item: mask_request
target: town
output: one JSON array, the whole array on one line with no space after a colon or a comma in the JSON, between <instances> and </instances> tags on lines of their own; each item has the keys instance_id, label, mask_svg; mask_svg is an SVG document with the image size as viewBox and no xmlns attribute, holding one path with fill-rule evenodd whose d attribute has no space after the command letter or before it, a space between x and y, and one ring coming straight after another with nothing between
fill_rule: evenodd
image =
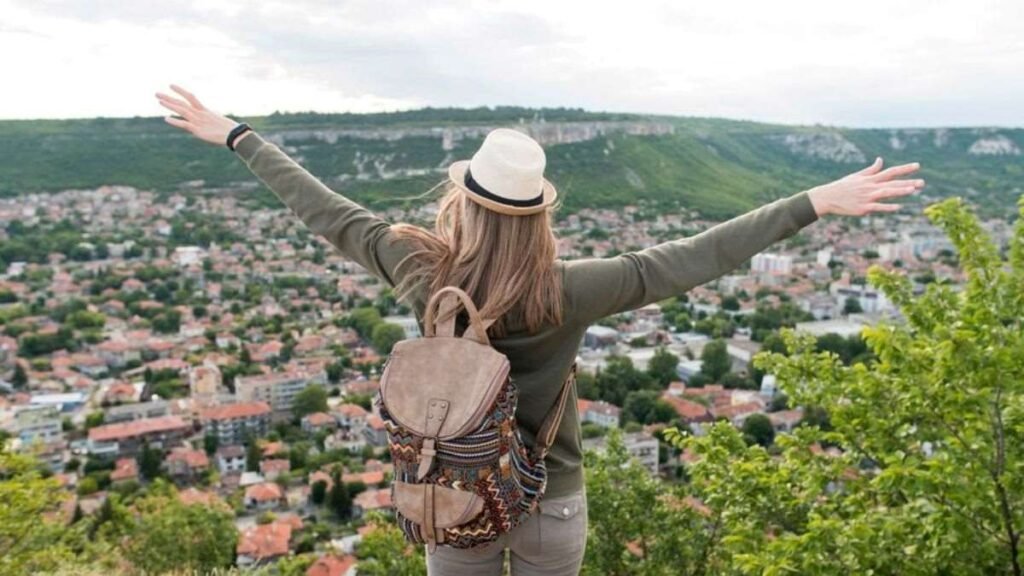
<instances>
[{"instance_id":1,"label":"town","mask_svg":"<svg viewBox=\"0 0 1024 576\"><path fill-rule=\"evenodd\" d=\"M288 210L246 202L247 190L208 190L199 181L171 194L114 186L0 200L0 349L0 437L11 450L38 457L70 495L65 512L69 520L100 513L111 494L130 494L158 478L173 484L182 503L229 509L235 517L237 567L261 566L300 552L318 554L308 574L348 574L357 570L359 543L375 525L366 520L391 509L387 434L373 402L380 368L395 341L420 337L417 320L386 286L315 238ZM587 450L600 450L609 429L620 428L629 451L655 476L677 482L691 455L671 452L658 435L672 425L699 435L706 423L727 419L763 446L815 415L788 403L771 374L759 374L750 361L761 349L779 350L778 329L790 325L818 336L820 346L850 362L868 353L859 336L861 328L895 316L896 308L864 279L873 263L903 269L922 292L930 282L963 280L949 240L922 216L901 214L850 221L825 219L755 257L735 272L677 297L599 322L589 329L579 351L578 409ZM633 205L621 210L584 210L558 217L560 258L606 257L695 234L715 224L691 213L665 214ZM428 223L433 214L426 206L411 212L386 211L388 219ZM986 221L986 230L1002 242L1012 233L1007 222Z\"/></svg>"}]
</instances>

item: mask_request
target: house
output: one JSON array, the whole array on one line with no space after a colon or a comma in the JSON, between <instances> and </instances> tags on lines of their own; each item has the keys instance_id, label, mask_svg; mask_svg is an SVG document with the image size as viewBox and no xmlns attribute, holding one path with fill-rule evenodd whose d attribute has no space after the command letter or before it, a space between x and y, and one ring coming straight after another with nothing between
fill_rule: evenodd
<instances>
[{"instance_id":1,"label":"house","mask_svg":"<svg viewBox=\"0 0 1024 576\"><path fill-rule=\"evenodd\" d=\"M338 556L330 553L322 556L315 561L306 571L306 576L355 576L357 559L351 555Z\"/></svg>"},{"instance_id":2,"label":"house","mask_svg":"<svg viewBox=\"0 0 1024 576\"><path fill-rule=\"evenodd\" d=\"M390 489L374 489L370 488L360 493L353 499L353 504L352 509L354 518L360 518L365 512L373 510L389 511L393 509Z\"/></svg>"},{"instance_id":3,"label":"house","mask_svg":"<svg viewBox=\"0 0 1024 576\"><path fill-rule=\"evenodd\" d=\"M336 419L341 427L347 430L360 431L366 426L367 422L368 412L361 406L356 404L346 403L338 405L333 411Z\"/></svg>"},{"instance_id":4,"label":"house","mask_svg":"<svg viewBox=\"0 0 1024 576\"><path fill-rule=\"evenodd\" d=\"M258 563L263 564L269 563L288 555L290 550L290 542L293 528L291 524L286 522L272 522L268 524L254 526L246 530L240 535L236 550L237 557L236 562L239 567L248 567Z\"/></svg>"},{"instance_id":5,"label":"house","mask_svg":"<svg viewBox=\"0 0 1024 576\"><path fill-rule=\"evenodd\" d=\"M720 407L717 406L713 408L712 412L715 418L723 418L728 420L736 426L741 426L748 417L754 414L763 413L764 407L764 403L753 401L748 401Z\"/></svg>"},{"instance_id":6,"label":"house","mask_svg":"<svg viewBox=\"0 0 1024 576\"><path fill-rule=\"evenodd\" d=\"M333 416L323 412L315 412L303 417L301 421L301 426L304 431L310 434L314 434L321 431L331 429L337 426L337 422Z\"/></svg>"},{"instance_id":7,"label":"house","mask_svg":"<svg viewBox=\"0 0 1024 576\"><path fill-rule=\"evenodd\" d=\"M178 492L178 498L185 506L196 505L201 505L207 507L212 507L216 505L223 505L223 501L213 492L199 490L193 487L189 487Z\"/></svg>"},{"instance_id":8,"label":"house","mask_svg":"<svg viewBox=\"0 0 1024 576\"><path fill-rule=\"evenodd\" d=\"M246 467L246 455L245 448L240 445L230 445L219 447L215 455L217 466L221 474L239 474L245 471Z\"/></svg>"},{"instance_id":9,"label":"house","mask_svg":"<svg viewBox=\"0 0 1024 576\"><path fill-rule=\"evenodd\" d=\"M244 498L244 503L247 508L251 508L260 511L272 510L283 504L284 500L284 495L282 489L276 483L270 482L264 482L247 487L245 491Z\"/></svg>"},{"instance_id":10,"label":"house","mask_svg":"<svg viewBox=\"0 0 1024 576\"><path fill-rule=\"evenodd\" d=\"M290 471L290 461L287 459L267 459L261 461L259 465L261 474L268 480L273 481L283 474Z\"/></svg>"},{"instance_id":11,"label":"house","mask_svg":"<svg viewBox=\"0 0 1024 576\"><path fill-rule=\"evenodd\" d=\"M184 446L173 449L165 459L164 464L169 475L176 478L187 479L195 478L209 470L210 463L207 454L201 450L195 450Z\"/></svg>"},{"instance_id":12,"label":"house","mask_svg":"<svg viewBox=\"0 0 1024 576\"><path fill-rule=\"evenodd\" d=\"M620 419L621 408L604 401L598 401L583 399L578 399L577 404L578 413L582 422L590 422L607 428L618 427Z\"/></svg>"},{"instance_id":13,"label":"house","mask_svg":"<svg viewBox=\"0 0 1024 576\"><path fill-rule=\"evenodd\" d=\"M688 423L703 422L709 422L714 419L707 407L701 404L673 394L669 391L664 391L660 398L674 409L681 420Z\"/></svg>"},{"instance_id":14,"label":"house","mask_svg":"<svg viewBox=\"0 0 1024 576\"><path fill-rule=\"evenodd\" d=\"M220 444L242 444L249 438L257 438L265 436L269 430L272 412L271 408L266 402L258 401L250 401L214 407L204 410L200 413L200 421L207 435L216 436Z\"/></svg>"},{"instance_id":15,"label":"house","mask_svg":"<svg viewBox=\"0 0 1024 576\"><path fill-rule=\"evenodd\" d=\"M351 454L358 454L362 452L367 445L365 436L361 433L338 430L324 439L324 446L326 450L343 450Z\"/></svg>"},{"instance_id":16,"label":"house","mask_svg":"<svg viewBox=\"0 0 1024 576\"><path fill-rule=\"evenodd\" d=\"M803 409L797 409L785 410L767 414L776 432L783 432L788 433L793 431L801 421L804 414Z\"/></svg>"},{"instance_id":17,"label":"house","mask_svg":"<svg viewBox=\"0 0 1024 576\"><path fill-rule=\"evenodd\" d=\"M367 418L367 426L363 431L368 443L373 446L386 446L388 441L387 432L383 420L378 416L370 414Z\"/></svg>"},{"instance_id":18,"label":"house","mask_svg":"<svg viewBox=\"0 0 1024 576\"><path fill-rule=\"evenodd\" d=\"M114 457L120 455L135 456L145 442L152 447L159 448L176 444L191 432L193 427L177 416L166 416L119 423L103 425L90 429L87 447L90 454L101 457Z\"/></svg>"},{"instance_id":19,"label":"house","mask_svg":"<svg viewBox=\"0 0 1024 576\"><path fill-rule=\"evenodd\" d=\"M653 475L657 475L659 464L659 441L657 437L646 432L623 434L622 438L627 452ZM603 451L605 447L606 437L600 437L583 440L583 447L588 450Z\"/></svg>"},{"instance_id":20,"label":"house","mask_svg":"<svg viewBox=\"0 0 1024 576\"><path fill-rule=\"evenodd\" d=\"M114 470L110 474L110 481L114 484L124 483L130 481L138 481L139 477L139 473L137 461L133 458L121 458L116 461Z\"/></svg>"},{"instance_id":21,"label":"house","mask_svg":"<svg viewBox=\"0 0 1024 576\"><path fill-rule=\"evenodd\" d=\"M342 475L342 480L345 484L360 483L368 487L378 486L384 482L385 478L385 473L382 468L377 470L369 470L357 473L347 473Z\"/></svg>"}]
</instances>

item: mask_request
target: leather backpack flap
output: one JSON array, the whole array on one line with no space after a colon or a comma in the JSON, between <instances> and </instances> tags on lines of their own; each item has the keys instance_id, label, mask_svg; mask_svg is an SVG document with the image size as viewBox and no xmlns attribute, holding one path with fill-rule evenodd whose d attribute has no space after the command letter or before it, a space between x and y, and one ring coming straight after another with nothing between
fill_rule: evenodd
<instances>
[{"instance_id":1,"label":"leather backpack flap","mask_svg":"<svg viewBox=\"0 0 1024 576\"><path fill-rule=\"evenodd\" d=\"M470 432L484 417L496 398L509 372L508 358L491 347L466 338L431 337L397 342L381 377L381 395L388 412L395 421L417 435L445 440ZM430 410L432 401L445 407L445 413L440 415L441 425L437 428L438 412Z\"/></svg>"}]
</instances>

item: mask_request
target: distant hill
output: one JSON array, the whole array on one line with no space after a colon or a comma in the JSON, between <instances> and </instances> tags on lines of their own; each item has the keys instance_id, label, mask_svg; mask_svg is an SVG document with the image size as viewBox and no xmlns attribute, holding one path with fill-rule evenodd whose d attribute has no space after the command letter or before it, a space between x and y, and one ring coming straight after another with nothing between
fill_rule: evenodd
<instances>
[{"instance_id":1,"label":"distant hill","mask_svg":"<svg viewBox=\"0 0 1024 576\"><path fill-rule=\"evenodd\" d=\"M444 177L443 168L454 159L469 158L490 128L511 125L527 131L544 144L548 155L548 175L561 192L568 211L586 207L613 207L646 202L658 207L686 206L714 218L734 215L762 203L858 169L880 154L890 164L920 160L930 196L964 195L989 215L1008 213L1024 187L1024 130L988 128L916 129L848 129L820 126L788 126L729 120L589 112L580 109L499 107L470 109L432 108L393 113L363 114L278 114L246 119L266 136L276 141L333 188L374 207L402 204L400 197L422 193ZM226 150L203 144L167 125L160 117L115 119L0 121L0 196L117 184L171 191L188 182L221 188L254 179L245 166Z\"/></svg>"}]
</instances>

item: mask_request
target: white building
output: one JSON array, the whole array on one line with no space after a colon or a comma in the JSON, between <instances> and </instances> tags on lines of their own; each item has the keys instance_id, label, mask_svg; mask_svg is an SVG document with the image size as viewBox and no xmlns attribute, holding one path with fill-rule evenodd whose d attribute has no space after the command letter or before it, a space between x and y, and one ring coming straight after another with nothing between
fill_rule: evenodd
<instances>
[{"instance_id":1,"label":"white building","mask_svg":"<svg viewBox=\"0 0 1024 576\"><path fill-rule=\"evenodd\" d=\"M622 439L629 454L634 458L653 475L658 474L659 460L659 441L655 436L642 432L622 434ZM605 436L583 440L583 446L585 450L603 451L606 443Z\"/></svg>"},{"instance_id":2,"label":"white building","mask_svg":"<svg viewBox=\"0 0 1024 576\"><path fill-rule=\"evenodd\" d=\"M772 253L758 253L751 260L751 270L756 273L762 273L786 275L792 273L793 257L789 255L784 255Z\"/></svg>"}]
</instances>

